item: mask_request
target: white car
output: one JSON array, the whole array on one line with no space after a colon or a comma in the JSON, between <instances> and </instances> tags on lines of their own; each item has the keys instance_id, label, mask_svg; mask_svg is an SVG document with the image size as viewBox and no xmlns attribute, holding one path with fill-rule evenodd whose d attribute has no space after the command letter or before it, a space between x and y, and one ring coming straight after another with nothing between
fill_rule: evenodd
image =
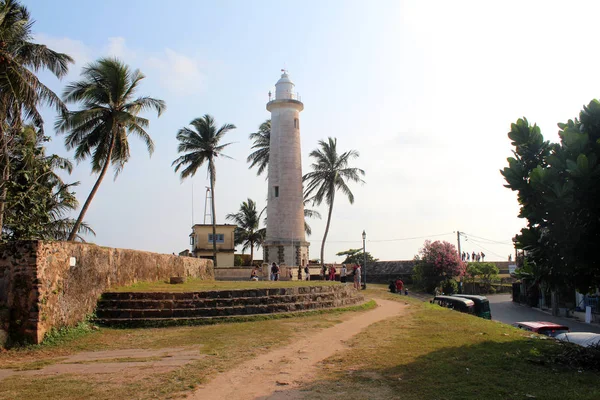
<instances>
[{"instance_id":1,"label":"white car","mask_svg":"<svg viewBox=\"0 0 600 400\"><path fill-rule=\"evenodd\" d=\"M562 333L556 336L555 339L562 341L574 343L584 347L600 346L600 334L588 332L570 332L566 333Z\"/></svg>"}]
</instances>

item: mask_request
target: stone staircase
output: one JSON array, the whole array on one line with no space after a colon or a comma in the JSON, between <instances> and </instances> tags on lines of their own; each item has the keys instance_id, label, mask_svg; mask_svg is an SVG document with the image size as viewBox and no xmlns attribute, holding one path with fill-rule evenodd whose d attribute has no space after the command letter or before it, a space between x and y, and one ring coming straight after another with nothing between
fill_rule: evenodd
<instances>
[{"instance_id":1,"label":"stone staircase","mask_svg":"<svg viewBox=\"0 0 600 400\"><path fill-rule=\"evenodd\" d=\"M98 303L96 311L96 322L104 325L133 327L142 326L190 325L255 315L304 311L353 305L364 301L363 296L350 285L332 285L330 286L319 286L284 288L252 289L176 293L172 292L110 292L104 293Z\"/></svg>"}]
</instances>

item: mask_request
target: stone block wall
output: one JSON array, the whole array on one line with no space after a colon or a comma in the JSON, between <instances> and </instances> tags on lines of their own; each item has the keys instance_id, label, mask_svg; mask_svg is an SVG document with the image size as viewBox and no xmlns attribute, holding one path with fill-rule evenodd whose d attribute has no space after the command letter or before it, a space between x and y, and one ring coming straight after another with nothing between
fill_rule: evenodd
<instances>
[{"instance_id":1,"label":"stone block wall","mask_svg":"<svg viewBox=\"0 0 600 400\"><path fill-rule=\"evenodd\" d=\"M94 310L98 299L102 293L114 287L132 284L139 281L154 281L165 280L172 276L194 277L204 279L214 279L213 261L133 250L102 247L98 245L68 242L21 241L0 246L0 346L4 345L2 338L7 336L14 341L26 341L32 343L40 343L48 331L54 328L75 326Z\"/></svg>"}]
</instances>

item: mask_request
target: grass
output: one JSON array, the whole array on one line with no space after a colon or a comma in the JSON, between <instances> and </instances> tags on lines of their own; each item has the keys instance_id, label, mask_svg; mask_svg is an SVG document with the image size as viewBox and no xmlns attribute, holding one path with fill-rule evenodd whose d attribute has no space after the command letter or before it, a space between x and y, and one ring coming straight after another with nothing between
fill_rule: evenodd
<instances>
[{"instance_id":1,"label":"grass","mask_svg":"<svg viewBox=\"0 0 600 400\"><path fill-rule=\"evenodd\" d=\"M193 292L219 290L278 288L283 288L309 286L318 286L339 285L339 282L323 281L232 281L209 281L192 278L181 284L171 284L165 281L157 282L139 282L132 285L119 287L110 290L114 292Z\"/></svg>"},{"instance_id":2,"label":"grass","mask_svg":"<svg viewBox=\"0 0 600 400\"><path fill-rule=\"evenodd\" d=\"M0 353L0 368L20 368L36 362L50 364L59 362L67 356L83 351L133 349L164 349L176 347L191 347L206 356L168 372L157 372L152 369L133 369L117 374L38 376L12 376L1 381L0 388L0 399L37 398L43 392L45 399L88 399L113 400L117 392L119 398L136 399L158 398L162 399L177 398L206 381L215 374L235 367L239 362L290 343L298 332L308 333L332 326L354 314L347 311L359 312L374 306L374 302L357 306L334 310L320 310L282 319L270 319L227 324L191 327L132 329L114 329L104 328L89 331L87 335L62 336L60 343L54 342L49 345L41 345L18 348Z\"/></svg>"},{"instance_id":3,"label":"grass","mask_svg":"<svg viewBox=\"0 0 600 400\"><path fill-rule=\"evenodd\" d=\"M320 380L307 385L302 389L308 399L340 399L340 392L346 400L365 398L364 393L371 399L401 398L405 400L437 399L441 400L510 399L567 399L590 400L600 398L600 376L597 372L572 369L539 361L549 359L559 345L552 340L530 335L507 325L470 316L404 297L384 294L375 288L374 295L409 303L412 310L411 315L387 320L374 324L352 339L350 350L325 361Z\"/></svg>"},{"instance_id":4,"label":"grass","mask_svg":"<svg viewBox=\"0 0 600 400\"><path fill-rule=\"evenodd\" d=\"M452 400L499 399L590 400L600 398L600 373L566 367L547 362L559 346L552 340L545 340L503 324L459 313L421 302L413 298L385 293L386 285L370 285L365 295L408 303L409 314L375 323L350 340L350 350L338 353L321 363L317 381L305 384L301 389L302 397L313 399L355 399ZM116 392L120 398L137 399L156 398L160 399L179 398L218 373L235 367L239 362L292 342L298 331L307 334L335 325L352 314L339 312L329 312L298 317L194 327L139 329L103 329L62 341L59 345L32 347L0 353L0 365L11 362L15 365L47 359L54 359L85 350L152 349L186 346L194 347L206 357L169 372L157 372L150 369L136 369L135 374L126 372L118 374L39 376L11 376L0 383L0 399L37 398L43 392L46 399L113 399Z\"/></svg>"}]
</instances>

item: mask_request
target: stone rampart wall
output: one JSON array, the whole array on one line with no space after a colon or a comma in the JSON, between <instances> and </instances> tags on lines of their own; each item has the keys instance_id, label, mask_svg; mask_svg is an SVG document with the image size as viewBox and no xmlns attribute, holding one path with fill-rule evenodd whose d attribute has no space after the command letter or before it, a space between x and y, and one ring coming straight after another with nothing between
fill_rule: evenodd
<instances>
[{"instance_id":1,"label":"stone rampart wall","mask_svg":"<svg viewBox=\"0 0 600 400\"><path fill-rule=\"evenodd\" d=\"M172 276L194 277L204 279L214 279L213 262L209 260L124 249L107 248L95 245L69 242L22 241L0 246L0 339L8 334L11 340L40 343L49 329L75 326L94 310L98 299L102 293L114 287L132 284L139 281L152 281L165 280Z\"/></svg>"}]
</instances>

